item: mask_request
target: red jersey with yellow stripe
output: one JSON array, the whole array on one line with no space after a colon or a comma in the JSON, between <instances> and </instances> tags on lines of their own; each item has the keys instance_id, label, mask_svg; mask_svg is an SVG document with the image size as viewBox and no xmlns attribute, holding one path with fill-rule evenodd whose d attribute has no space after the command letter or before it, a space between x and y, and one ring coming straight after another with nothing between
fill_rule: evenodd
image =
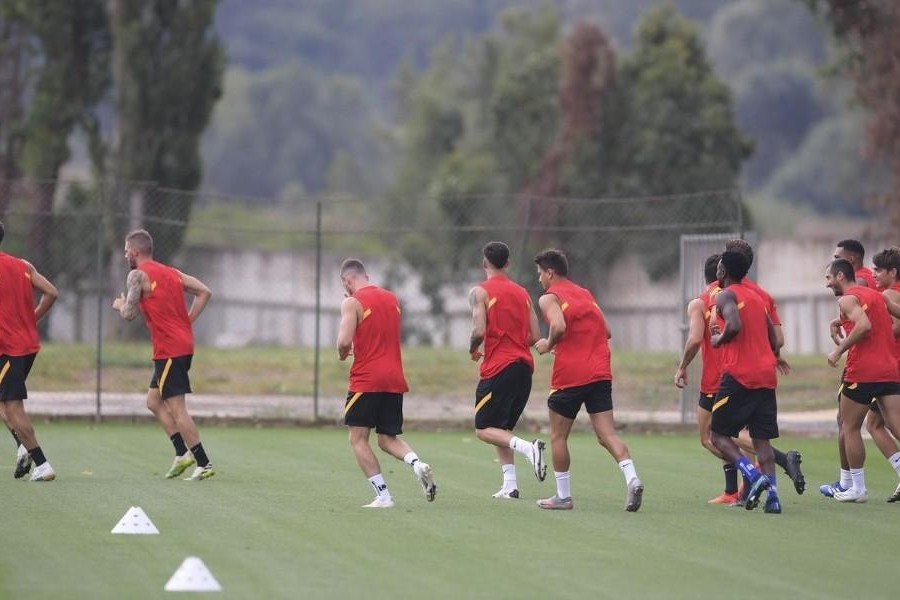
<instances>
[{"instance_id":1,"label":"red jersey with yellow stripe","mask_svg":"<svg viewBox=\"0 0 900 600\"><path fill-rule=\"evenodd\" d=\"M599 381L612 379L607 325L601 309L590 292L566 279L553 283L546 293L557 296L567 326L564 335L555 346L555 356L551 378L551 387L555 390L571 388Z\"/></svg>"},{"instance_id":2,"label":"red jersey with yellow stripe","mask_svg":"<svg viewBox=\"0 0 900 600\"><path fill-rule=\"evenodd\" d=\"M715 303L715 297L721 290L717 282L712 282L699 297L704 307L704 333L701 348L702 369L701 373L700 392L704 394L716 394L721 378L721 358L719 349L712 347L711 342L710 325Z\"/></svg>"},{"instance_id":3,"label":"red jersey with yellow stripe","mask_svg":"<svg viewBox=\"0 0 900 600\"><path fill-rule=\"evenodd\" d=\"M37 353L40 349L40 344L35 315L35 302L33 286L28 266L22 259L0 252L0 354L11 356L24 356Z\"/></svg>"},{"instance_id":4,"label":"red jersey with yellow stripe","mask_svg":"<svg viewBox=\"0 0 900 600\"><path fill-rule=\"evenodd\" d=\"M862 382L866 383L899 381L897 361L886 359L894 356L895 341L893 334L892 321L882 294L873 288L854 286L846 290L844 294L855 296L865 312L872 328L863 339L851 347L848 353L844 380L848 382Z\"/></svg>"},{"instance_id":5,"label":"red jersey with yellow stripe","mask_svg":"<svg viewBox=\"0 0 900 600\"><path fill-rule=\"evenodd\" d=\"M875 281L873 272L869 268L865 267L861 267L855 271L855 278L857 282L861 280L865 282L867 287L871 289L876 289L877 286Z\"/></svg>"},{"instance_id":6,"label":"red jersey with yellow stripe","mask_svg":"<svg viewBox=\"0 0 900 600\"><path fill-rule=\"evenodd\" d=\"M503 275L494 275L479 285L488 295L484 344L484 356L480 369L480 377L484 379L491 378L512 363L523 362L533 371L534 363L529 344L530 323L532 307L530 296L524 288Z\"/></svg>"},{"instance_id":7,"label":"red jersey with yellow stripe","mask_svg":"<svg viewBox=\"0 0 900 600\"><path fill-rule=\"evenodd\" d=\"M768 316L765 302L753 289L743 283L731 284L726 289L734 294L742 325L741 329L735 337L721 346L722 372L728 374L744 387L748 389L775 389L777 385L776 359L771 347L768 334Z\"/></svg>"},{"instance_id":8,"label":"red jersey with yellow stripe","mask_svg":"<svg viewBox=\"0 0 900 600\"><path fill-rule=\"evenodd\" d=\"M350 371L349 389L353 392L403 393L409 390L403 373L400 340L400 307L396 297L393 293L373 285L358 289L352 296L361 304L363 312L361 320L357 325L353 340L353 349L354 359Z\"/></svg>"},{"instance_id":9,"label":"red jersey with yellow stripe","mask_svg":"<svg viewBox=\"0 0 900 600\"><path fill-rule=\"evenodd\" d=\"M775 301L769 293L755 282L747 277L742 280L742 285L756 293L764 302L769 318L774 326L782 326Z\"/></svg>"},{"instance_id":10,"label":"red jersey with yellow stripe","mask_svg":"<svg viewBox=\"0 0 900 600\"><path fill-rule=\"evenodd\" d=\"M150 282L150 292L142 297L139 303L139 307L144 316L151 336L153 359L165 359L194 354L194 346L192 326L186 306L184 290L180 272L176 269L152 260L143 263L136 268L146 274Z\"/></svg>"}]
</instances>

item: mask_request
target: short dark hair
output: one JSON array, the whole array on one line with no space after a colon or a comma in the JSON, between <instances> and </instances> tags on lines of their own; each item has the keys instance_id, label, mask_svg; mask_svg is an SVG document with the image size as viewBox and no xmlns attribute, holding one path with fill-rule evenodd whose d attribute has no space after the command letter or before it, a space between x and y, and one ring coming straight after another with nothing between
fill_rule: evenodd
<instances>
[{"instance_id":1,"label":"short dark hair","mask_svg":"<svg viewBox=\"0 0 900 600\"><path fill-rule=\"evenodd\" d=\"M829 264L829 272L834 278L838 273L842 273L847 281L851 282L855 282L855 270L852 264L848 261L844 259L836 259Z\"/></svg>"},{"instance_id":2,"label":"short dark hair","mask_svg":"<svg viewBox=\"0 0 900 600\"><path fill-rule=\"evenodd\" d=\"M5 228L2 222L0 222L0 242L1 244L5 236Z\"/></svg>"},{"instance_id":3,"label":"short dark hair","mask_svg":"<svg viewBox=\"0 0 900 600\"><path fill-rule=\"evenodd\" d=\"M749 270L750 264L745 254L739 251L733 250L727 250L720 255L720 260L724 267L727 275L732 281L739 282L744 278Z\"/></svg>"},{"instance_id":4,"label":"short dark hair","mask_svg":"<svg viewBox=\"0 0 900 600\"><path fill-rule=\"evenodd\" d=\"M509 263L510 250L506 243L498 241L491 241L486 244L482 250L483 255L493 267L500 269L504 268Z\"/></svg>"},{"instance_id":5,"label":"short dark hair","mask_svg":"<svg viewBox=\"0 0 900 600\"><path fill-rule=\"evenodd\" d=\"M845 250L851 253L856 254L862 259L863 259L865 255L865 251L863 246L858 240L852 239L846 239L838 242L836 246Z\"/></svg>"},{"instance_id":6,"label":"short dark hair","mask_svg":"<svg viewBox=\"0 0 900 600\"><path fill-rule=\"evenodd\" d=\"M707 284L711 283L717 280L717 269L721 256L718 254L714 254L706 259L704 266L704 276Z\"/></svg>"},{"instance_id":7,"label":"short dark hair","mask_svg":"<svg viewBox=\"0 0 900 600\"><path fill-rule=\"evenodd\" d=\"M341 265L340 273L342 277L348 273L352 273L356 275L367 275L364 264L358 259L352 258L346 258Z\"/></svg>"},{"instance_id":8,"label":"short dark hair","mask_svg":"<svg viewBox=\"0 0 900 600\"><path fill-rule=\"evenodd\" d=\"M894 269L897 271L897 275L900 276L900 248L895 246L883 250L875 254L872 259L874 264L877 268L887 270Z\"/></svg>"},{"instance_id":9,"label":"short dark hair","mask_svg":"<svg viewBox=\"0 0 900 600\"><path fill-rule=\"evenodd\" d=\"M563 276L567 276L568 272L568 262L565 253L558 249L550 248L538 253L534 258L534 263L544 270L552 269L557 274Z\"/></svg>"},{"instance_id":10,"label":"short dark hair","mask_svg":"<svg viewBox=\"0 0 900 600\"><path fill-rule=\"evenodd\" d=\"M748 271L750 266L752 266L754 259L754 252L750 243L743 239L733 239L727 241L725 245L725 251L735 251L744 255L748 262Z\"/></svg>"},{"instance_id":11,"label":"short dark hair","mask_svg":"<svg viewBox=\"0 0 900 600\"><path fill-rule=\"evenodd\" d=\"M148 256L153 256L153 242L152 237L149 232L143 229L139 229L131 232L126 235L126 243L128 243L142 254Z\"/></svg>"}]
</instances>

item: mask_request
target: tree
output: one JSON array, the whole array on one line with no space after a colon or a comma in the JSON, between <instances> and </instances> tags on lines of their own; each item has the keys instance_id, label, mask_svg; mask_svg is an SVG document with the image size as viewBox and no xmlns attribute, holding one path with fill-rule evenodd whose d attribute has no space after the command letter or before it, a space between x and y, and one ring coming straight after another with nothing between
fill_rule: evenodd
<instances>
[{"instance_id":1,"label":"tree","mask_svg":"<svg viewBox=\"0 0 900 600\"><path fill-rule=\"evenodd\" d=\"M22 16L22 2L18 0L1 0L0 5L0 215L5 215L9 206L14 181L21 176L20 158L25 135L25 98L30 93L37 52L33 39Z\"/></svg>"},{"instance_id":2,"label":"tree","mask_svg":"<svg viewBox=\"0 0 900 600\"><path fill-rule=\"evenodd\" d=\"M199 141L220 95L224 58L221 45L212 28L218 0L110 0L110 19L115 49L113 72L116 90L117 138L112 171L119 180L155 182L161 186L183 190L197 189L202 175ZM193 199L189 194L162 194L144 201L146 226L154 236L160 260L167 260L181 247L185 224L189 218ZM126 199L124 195L118 198L120 211L124 211Z\"/></svg>"}]
</instances>

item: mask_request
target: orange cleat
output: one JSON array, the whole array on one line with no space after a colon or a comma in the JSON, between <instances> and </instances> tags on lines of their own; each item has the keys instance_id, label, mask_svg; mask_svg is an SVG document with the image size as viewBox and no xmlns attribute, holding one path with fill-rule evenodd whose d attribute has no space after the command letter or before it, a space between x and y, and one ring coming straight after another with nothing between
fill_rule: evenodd
<instances>
[{"instance_id":1,"label":"orange cleat","mask_svg":"<svg viewBox=\"0 0 900 600\"><path fill-rule=\"evenodd\" d=\"M716 497L709 500L708 503L711 504L720 504L731 505L738 500L740 496L738 492L731 494L723 492L723 493Z\"/></svg>"}]
</instances>

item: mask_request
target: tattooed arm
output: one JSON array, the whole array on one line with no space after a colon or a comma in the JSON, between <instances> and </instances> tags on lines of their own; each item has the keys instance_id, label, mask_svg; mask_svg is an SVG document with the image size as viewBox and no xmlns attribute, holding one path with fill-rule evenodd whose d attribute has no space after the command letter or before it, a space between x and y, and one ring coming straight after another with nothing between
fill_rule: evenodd
<instances>
[{"instance_id":1,"label":"tattooed arm","mask_svg":"<svg viewBox=\"0 0 900 600\"><path fill-rule=\"evenodd\" d=\"M469 295L469 304L472 309L473 327L470 337L470 344L469 348L470 356L473 361L477 361L483 356L479 349L484 340L486 328L486 306L487 294L485 290L479 286L471 288Z\"/></svg>"},{"instance_id":2,"label":"tattooed arm","mask_svg":"<svg viewBox=\"0 0 900 600\"><path fill-rule=\"evenodd\" d=\"M129 272L126 282L127 292L114 300L112 308L118 311L125 320L131 321L136 317L139 311L138 305L142 295L145 275L142 271L135 269Z\"/></svg>"}]
</instances>

